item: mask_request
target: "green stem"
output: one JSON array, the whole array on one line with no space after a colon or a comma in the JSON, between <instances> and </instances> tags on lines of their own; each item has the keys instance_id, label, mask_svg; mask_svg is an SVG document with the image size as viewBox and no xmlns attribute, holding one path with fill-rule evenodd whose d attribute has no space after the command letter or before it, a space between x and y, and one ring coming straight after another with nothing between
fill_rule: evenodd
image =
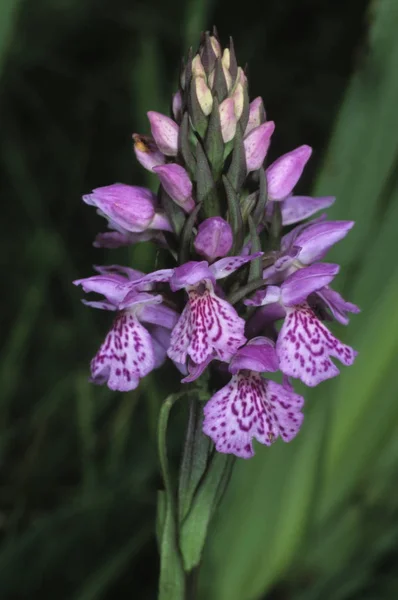
<instances>
[{"instance_id":1,"label":"green stem","mask_svg":"<svg viewBox=\"0 0 398 600\"><path fill-rule=\"evenodd\" d=\"M195 568L190 572L186 574L186 593L185 600L196 600L198 592L198 587L199 575L200 565Z\"/></svg>"}]
</instances>

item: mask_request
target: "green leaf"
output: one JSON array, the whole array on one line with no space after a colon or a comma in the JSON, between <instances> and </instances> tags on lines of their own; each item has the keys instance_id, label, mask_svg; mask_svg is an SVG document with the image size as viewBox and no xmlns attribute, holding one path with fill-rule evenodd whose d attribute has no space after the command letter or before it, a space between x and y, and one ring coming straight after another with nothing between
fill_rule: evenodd
<instances>
[{"instance_id":1,"label":"green leaf","mask_svg":"<svg viewBox=\"0 0 398 600\"><path fill-rule=\"evenodd\" d=\"M196 167L196 161L191 149L191 131L189 123L189 117L188 112L185 112L182 118L179 133L179 151L183 159L185 166L189 172L191 177L194 175Z\"/></svg>"},{"instance_id":2,"label":"green leaf","mask_svg":"<svg viewBox=\"0 0 398 600\"><path fill-rule=\"evenodd\" d=\"M183 229L186 218L186 215L182 208L175 203L161 185L159 192L160 196L160 202L171 224L176 235L179 236Z\"/></svg>"},{"instance_id":3,"label":"green leaf","mask_svg":"<svg viewBox=\"0 0 398 600\"><path fill-rule=\"evenodd\" d=\"M196 159L197 163L195 175L196 183L196 191L197 201L203 203L203 212L206 217L216 216L220 214L219 200L217 194L216 186L207 158L200 142L198 141L196 148Z\"/></svg>"},{"instance_id":4,"label":"green leaf","mask_svg":"<svg viewBox=\"0 0 398 600\"><path fill-rule=\"evenodd\" d=\"M227 84L222 66L221 58L217 58L215 65L215 69L213 87L213 94L217 95L220 104L228 95L228 89Z\"/></svg>"},{"instance_id":5,"label":"green leaf","mask_svg":"<svg viewBox=\"0 0 398 600\"><path fill-rule=\"evenodd\" d=\"M179 519L180 523L184 520L191 506L193 496L202 477L206 468L209 455L210 441L208 437L204 435L202 431L203 415L203 406L194 395L192 391L192 396L190 400L189 418L186 435L186 440L180 469L178 501L179 515Z\"/></svg>"},{"instance_id":6,"label":"green leaf","mask_svg":"<svg viewBox=\"0 0 398 600\"><path fill-rule=\"evenodd\" d=\"M257 172L259 179L259 193L257 203L253 213L253 219L256 226L263 222L265 219L265 215L267 199L267 181L264 169L259 169Z\"/></svg>"},{"instance_id":7,"label":"green leaf","mask_svg":"<svg viewBox=\"0 0 398 600\"><path fill-rule=\"evenodd\" d=\"M180 242L180 247L179 260L181 265L189 260L190 252L190 248L193 236L192 234L194 225L198 214L202 208L202 204L200 202L189 215L185 222L181 235Z\"/></svg>"},{"instance_id":8,"label":"green leaf","mask_svg":"<svg viewBox=\"0 0 398 600\"><path fill-rule=\"evenodd\" d=\"M238 123L234 140L233 141L233 150L231 163L227 175L232 186L236 193L239 193L242 186L246 178L247 172L245 153L243 142L243 134L239 123Z\"/></svg>"},{"instance_id":9,"label":"green leaf","mask_svg":"<svg viewBox=\"0 0 398 600\"><path fill-rule=\"evenodd\" d=\"M231 227L233 234L233 246L229 254L233 256L241 252L244 240L244 227L239 198L227 176L223 176L222 179L227 197L228 209L228 221Z\"/></svg>"},{"instance_id":10,"label":"green leaf","mask_svg":"<svg viewBox=\"0 0 398 600\"><path fill-rule=\"evenodd\" d=\"M215 180L218 180L224 163L224 144L221 129L219 111L219 103L216 97L213 100L213 105L205 140L205 150L210 163Z\"/></svg>"},{"instance_id":11,"label":"green leaf","mask_svg":"<svg viewBox=\"0 0 398 600\"><path fill-rule=\"evenodd\" d=\"M256 227L252 218L249 214L248 220L250 232L251 248L251 254L261 251L261 244L259 236L257 232ZM258 280L262 278L262 256L253 260L250 263L248 282L250 282L254 280Z\"/></svg>"},{"instance_id":12,"label":"green leaf","mask_svg":"<svg viewBox=\"0 0 398 600\"><path fill-rule=\"evenodd\" d=\"M214 452L209 468L205 473L199 485L192 502L191 507L184 521L182 522L180 530L180 547L183 558L185 570L189 571L199 565L210 522L218 503L220 499L220 490L224 489L225 485L224 475L229 466L228 455Z\"/></svg>"}]
</instances>

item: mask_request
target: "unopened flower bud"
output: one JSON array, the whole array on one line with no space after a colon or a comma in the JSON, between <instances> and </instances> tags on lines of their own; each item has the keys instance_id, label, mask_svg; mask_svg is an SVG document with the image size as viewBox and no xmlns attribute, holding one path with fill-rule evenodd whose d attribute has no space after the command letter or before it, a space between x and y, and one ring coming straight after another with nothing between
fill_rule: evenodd
<instances>
[{"instance_id":1,"label":"unopened flower bud","mask_svg":"<svg viewBox=\"0 0 398 600\"><path fill-rule=\"evenodd\" d=\"M206 79L206 74L200 57L198 54L193 58L192 63L192 76L195 78L200 77L204 79Z\"/></svg>"},{"instance_id":2,"label":"unopened flower bud","mask_svg":"<svg viewBox=\"0 0 398 600\"><path fill-rule=\"evenodd\" d=\"M224 143L231 141L234 137L236 132L237 119L236 119L234 102L233 98L226 98L220 105L219 110L220 116L220 120L222 135Z\"/></svg>"},{"instance_id":3,"label":"unopened flower bud","mask_svg":"<svg viewBox=\"0 0 398 600\"><path fill-rule=\"evenodd\" d=\"M213 104L213 97L210 90L205 81L202 77L195 78L195 85L197 98L200 106L205 116L207 116L211 113Z\"/></svg>"},{"instance_id":4,"label":"unopened flower bud","mask_svg":"<svg viewBox=\"0 0 398 600\"><path fill-rule=\"evenodd\" d=\"M97 207L102 215L106 217L113 226L118 226L129 232L142 232L149 228L171 230L171 228L165 216L156 212L157 197L148 189L137 186L132 186L120 183L94 189L92 193L87 195L83 196L83 201L87 204Z\"/></svg>"},{"instance_id":5,"label":"unopened flower bud","mask_svg":"<svg viewBox=\"0 0 398 600\"><path fill-rule=\"evenodd\" d=\"M230 52L228 48L225 48L222 57L222 63L225 68L229 70L230 66Z\"/></svg>"},{"instance_id":6,"label":"unopened flower bud","mask_svg":"<svg viewBox=\"0 0 398 600\"><path fill-rule=\"evenodd\" d=\"M246 160L247 172L258 170L262 166L270 144L271 137L275 128L275 125L273 121L264 123L251 131L244 140L244 144Z\"/></svg>"},{"instance_id":7,"label":"unopened flower bud","mask_svg":"<svg viewBox=\"0 0 398 600\"><path fill-rule=\"evenodd\" d=\"M234 105L235 115L238 122L240 118L241 118L243 110L244 104L244 94L243 87L241 83L238 83L233 92L231 97L232 97L234 101Z\"/></svg>"},{"instance_id":8,"label":"unopened flower bud","mask_svg":"<svg viewBox=\"0 0 398 600\"><path fill-rule=\"evenodd\" d=\"M155 167L165 163L165 156L160 152L152 137L137 134L133 134L134 146L135 155L140 164L145 168L150 171Z\"/></svg>"},{"instance_id":9,"label":"unopened flower bud","mask_svg":"<svg viewBox=\"0 0 398 600\"><path fill-rule=\"evenodd\" d=\"M232 87L232 77L228 69L223 65L222 66L223 72L227 86L228 91L230 91Z\"/></svg>"},{"instance_id":10,"label":"unopened flower bud","mask_svg":"<svg viewBox=\"0 0 398 600\"><path fill-rule=\"evenodd\" d=\"M231 249L233 242L233 236L231 227L225 220L220 217L212 217L203 221L199 226L197 235L194 242L194 246L197 253L205 257L210 263L219 257L225 257Z\"/></svg>"},{"instance_id":11,"label":"unopened flower bud","mask_svg":"<svg viewBox=\"0 0 398 600\"><path fill-rule=\"evenodd\" d=\"M238 73L237 71L236 81L240 83L241 83L244 89L247 85L247 78L242 68L240 67L238 67Z\"/></svg>"},{"instance_id":12,"label":"unopened flower bud","mask_svg":"<svg viewBox=\"0 0 398 600\"><path fill-rule=\"evenodd\" d=\"M266 171L268 195L271 200L283 200L289 196L299 179L307 162L311 155L312 151L311 147L307 145L303 145L282 156L269 166Z\"/></svg>"},{"instance_id":13,"label":"unopened flower bud","mask_svg":"<svg viewBox=\"0 0 398 600\"><path fill-rule=\"evenodd\" d=\"M178 151L178 141L179 127L172 119L160 113L154 111L150 111L147 113L150 123L151 131L157 145L161 152L168 156L176 156Z\"/></svg>"},{"instance_id":14,"label":"unopened flower bud","mask_svg":"<svg viewBox=\"0 0 398 600\"><path fill-rule=\"evenodd\" d=\"M195 205L192 195L192 183L187 172L179 165L174 163L171 163L156 167L153 170L158 176L162 185L169 196L180 206L187 212L191 212Z\"/></svg>"},{"instance_id":15,"label":"unopened flower bud","mask_svg":"<svg viewBox=\"0 0 398 600\"><path fill-rule=\"evenodd\" d=\"M172 102L172 108L174 119L178 122L180 122L182 114L182 96L180 91L178 91L173 95Z\"/></svg>"},{"instance_id":16,"label":"unopened flower bud","mask_svg":"<svg viewBox=\"0 0 398 600\"><path fill-rule=\"evenodd\" d=\"M219 58L221 55L221 47L219 42L216 37L212 36L210 36L210 40L212 48L217 58Z\"/></svg>"},{"instance_id":17,"label":"unopened flower bud","mask_svg":"<svg viewBox=\"0 0 398 600\"><path fill-rule=\"evenodd\" d=\"M230 91L232 86L232 78L230 73L228 69L222 64L221 65L222 70L224 77L225 83L228 91ZM216 69L215 69L209 74L208 81L208 85L209 85L212 90L213 90L216 71Z\"/></svg>"},{"instance_id":18,"label":"unopened flower bud","mask_svg":"<svg viewBox=\"0 0 398 600\"><path fill-rule=\"evenodd\" d=\"M247 125L245 133L246 136L254 129L266 121L266 115L264 107L262 97L257 97L250 103L249 108L249 116Z\"/></svg>"}]
</instances>

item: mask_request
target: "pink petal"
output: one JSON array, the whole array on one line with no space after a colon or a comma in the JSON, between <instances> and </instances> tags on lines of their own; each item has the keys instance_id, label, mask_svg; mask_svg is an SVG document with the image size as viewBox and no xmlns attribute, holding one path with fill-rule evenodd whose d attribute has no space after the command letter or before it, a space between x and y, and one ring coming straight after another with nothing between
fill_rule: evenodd
<instances>
[{"instance_id":1,"label":"pink petal","mask_svg":"<svg viewBox=\"0 0 398 600\"><path fill-rule=\"evenodd\" d=\"M270 144L272 135L275 128L275 125L273 121L268 121L251 130L244 140L244 145L247 171L248 173L252 171L257 170L262 166Z\"/></svg>"},{"instance_id":2,"label":"pink petal","mask_svg":"<svg viewBox=\"0 0 398 600\"><path fill-rule=\"evenodd\" d=\"M98 275L73 281L73 285L81 285L86 294L91 292L101 294L110 302L115 305L122 301L130 289L130 285L128 280L120 275L116 274L111 274L107 275Z\"/></svg>"},{"instance_id":3,"label":"pink petal","mask_svg":"<svg viewBox=\"0 0 398 600\"><path fill-rule=\"evenodd\" d=\"M303 418L300 410L303 404L303 397L293 393L276 383L262 378L259 374L252 372L248 375L241 373L233 376L229 384L216 393L206 405L204 409L205 417L202 431L211 438L215 444L217 452L230 453L242 458L249 458L254 455L252 439L257 439L260 443L270 446L280 435L285 442L289 442L299 431Z\"/></svg>"},{"instance_id":4,"label":"pink petal","mask_svg":"<svg viewBox=\"0 0 398 600\"><path fill-rule=\"evenodd\" d=\"M97 354L91 362L92 382L99 384L106 383L111 390L128 391L137 388L140 379L149 373L155 367L155 357L150 334L139 322L133 313L126 312L120 314L115 320L112 328L107 335Z\"/></svg>"},{"instance_id":5,"label":"pink petal","mask_svg":"<svg viewBox=\"0 0 398 600\"><path fill-rule=\"evenodd\" d=\"M133 134L135 156L143 167L150 171L155 167L164 164L167 159L157 146L153 138L146 136L137 134Z\"/></svg>"},{"instance_id":6,"label":"pink petal","mask_svg":"<svg viewBox=\"0 0 398 600\"><path fill-rule=\"evenodd\" d=\"M307 267L299 269L292 274L282 283L281 290L281 295L282 303L286 306L294 306L306 301L308 296L314 292L319 290L330 283L339 271L339 265L327 263L315 263Z\"/></svg>"},{"instance_id":7,"label":"pink petal","mask_svg":"<svg viewBox=\"0 0 398 600\"><path fill-rule=\"evenodd\" d=\"M178 152L178 145L179 127L173 120L166 116L155 111L150 111L147 113L150 123L152 135L155 141L157 146L162 153L168 156L176 156Z\"/></svg>"},{"instance_id":8,"label":"pink petal","mask_svg":"<svg viewBox=\"0 0 398 600\"><path fill-rule=\"evenodd\" d=\"M249 262L263 255L263 252L258 252L248 256L242 257L240 256L223 258L214 263L209 267L211 271L216 279L221 279L226 277L248 262Z\"/></svg>"},{"instance_id":9,"label":"pink petal","mask_svg":"<svg viewBox=\"0 0 398 600\"><path fill-rule=\"evenodd\" d=\"M280 363L280 369L286 375L301 379L306 385L313 387L325 380L333 377L339 374L339 370L329 358L334 357L347 366L353 364L355 357L357 353L350 347L343 344L319 321L308 305L304 304L291 309L287 308L287 314L279 334L276 347Z\"/></svg>"},{"instance_id":10,"label":"pink petal","mask_svg":"<svg viewBox=\"0 0 398 600\"><path fill-rule=\"evenodd\" d=\"M311 146L303 145L280 157L266 169L268 195L271 200L278 201L286 199L291 193L299 179L305 166L311 155L312 151Z\"/></svg>"},{"instance_id":11,"label":"pink petal","mask_svg":"<svg viewBox=\"0 0 398 600\"><path fill-rule=\"evenodd\" d=\"M282 214L282 225L289 225L297 223L306 219L319 211L329 207L334 203L335 199L334 197L317 197L295 196L291 196L282 202L281 210ZM272 205L271 201L268 206Z\"/></svg>"}]
</instances>

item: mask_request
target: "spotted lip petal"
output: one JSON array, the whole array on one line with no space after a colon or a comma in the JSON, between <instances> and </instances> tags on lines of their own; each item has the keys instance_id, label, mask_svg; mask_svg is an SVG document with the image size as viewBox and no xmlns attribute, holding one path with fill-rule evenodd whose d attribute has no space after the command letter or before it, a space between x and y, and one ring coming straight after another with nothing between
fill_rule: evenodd
<instances>
[{"instance_id":1,"label":"spotted lip petal","mask_svg":"<svg viewBox=\"0 0 398 600\"><path fill-rule=\"evenodd\" d=\"M149 373L155 366L155 356L150 334L139 322L133 313L126 312L118 315L114 322L113 326L107 335L97 354L91 362L91 382L98 384L107 384L110 389L120 391L128 391L137 388L140 379Z\"/></svg>"},{"instance_id":2,"label":"spotted lip petal","mask_svg":"<svg viewBox=\"0 0 398 600\"><path fill-rule=\"evenodd\" d=\"M172 333L170 347L167 355L176 362L185 363L188 355L196 365L203 363L214 351L219 359L226 361L230 360L237 349L247 341L244 335L245 321L240 317L229 303L215 295L210 284L202 294L192 289L189 293L189 300L179 320Z\"/></svg>"},{"instance_id":3,"label":"spotted lip petal","mask_svg":"<svg viewBox=\"0 0 398 600\"><path fill-rule=\"evenodd\" d=\"M234 375L229 383L212 397L204 408L205 417L202 431L211 438L215 444L216 450L223 453L232 454L245 459L251 458L254 454L252 443L253 438L265 445L270 446L279 436L286 442L290 441L298 432L302 423L303 417L301 410L304 398L291 392L275 382L263 379L258 373L250 372L249 374L239 373Z\"/></svg>"},{"instance_id":4,"label":"spotted lip petal","mask_svg":"<svg viewBox=\"0 0 398 600\"><path fill-rule=\"evenodd\" d=\"M347 366L352 364L357 353L350 347L343 344L319 321L308 305L304 304L291 308L287 308L287 315L278 336L276 347L281 371L286 375L301 379L306 385L313 387L325 380L338 375L339 371L329 357L334 357Z\"/></svg>"}]
</instances>

